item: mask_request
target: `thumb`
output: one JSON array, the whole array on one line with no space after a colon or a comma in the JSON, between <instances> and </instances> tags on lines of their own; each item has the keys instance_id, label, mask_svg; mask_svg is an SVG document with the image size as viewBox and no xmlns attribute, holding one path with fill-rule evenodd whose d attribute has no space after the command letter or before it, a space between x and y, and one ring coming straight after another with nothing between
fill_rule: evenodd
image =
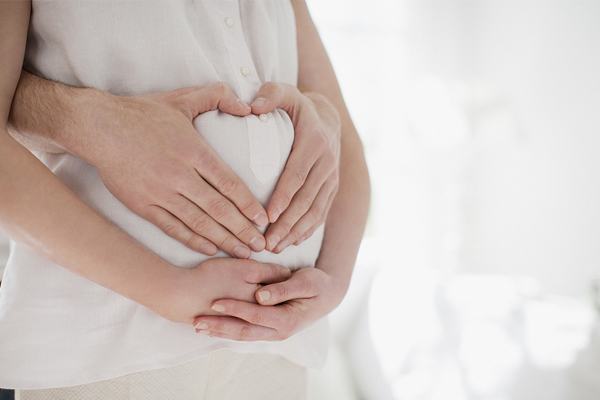
<instances>
[{"instance_id":1,"label":"thumb","mask_svg":"<svg viewBox=\"0 0 600 400\"><path fill-rule=\"evenodd\" d=\"M274 305L294 299L309 298L319 295L319 287L317 283L312 281L306 276L300 274L296 274L286 281L270 284L258 289L255 294L255 297L259 304L264 305Z\"/></svg>"},{"instance_id":2,"label":"thumb","mask_svg":"<svg viewBox=\"0 0 600 400\"><path fill-rule=\"evenodd\" d=\"M251 107L237 98L230 88L224 82L218 82L198 88L188 93L188 102L193 119L198 115L208 111L219 110L226 113L237 116L245 116L251 114Z\"/></svg>"},{"instance_id":3,"label":"thumb","mask_svg":"<svg viewBox=\"0 0 600 400\"><path fill-rule=\"evenodd\" d=\"M288 113L291 118L298 103L301 99L302 93L295 87L289 84L274 82L265 82L260 88L254 100L251 105L253 114L266 114L278 108L282 109Z\"/></svg>"}]
</instances>

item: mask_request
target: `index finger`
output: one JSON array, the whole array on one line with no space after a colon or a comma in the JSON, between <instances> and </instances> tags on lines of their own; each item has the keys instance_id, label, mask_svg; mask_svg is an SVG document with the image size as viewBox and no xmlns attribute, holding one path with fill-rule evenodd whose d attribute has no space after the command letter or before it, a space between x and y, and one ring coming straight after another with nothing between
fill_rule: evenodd
<instances>
[{"instance_id":1,"label":"index finger","mask_svg":"<svg viewBox=\"0 0 600 400\"><path fill-rule=\"evenodd\" d=\"M269 222L265 211L263 207L244 183L218 156L209 146L202 153L196 163L196 170L200 176L212 186L220 193L234 204L241 213L249 220L260 227L266 226Z\"/></svg>"},{"instance_id":2,"label":"index finger","mask_svg":"<svg viewBox=\"0 0 600 400\"><path fill-rule=\"evenodd\" d=\"M283 172L279 180L275 190L269 202L267 209L270 223L276 222L280 215L289 205L293 197L303 185L310 171L320 155L319 143L308 143L296 134L297 142L295 142Z\"/></svg>"},{"instance_id":3,"label":"index finger","mask_svg":"<svg viewBox=\"0 0 600 400\"><path fill-rule=\"evenodd\" d=\"M275 223L283 211L287 208L295 194L304 183L311 169L327 144L326 138L322 135L310 135L302 134L303 130L315 128L314 124L306 123L313 120L310 117L310 108L307 108L306 98L296 87L288 84L273 82L266 82L261 86L254 101L251 105L253 113L258 114L270 112L277 108L284 110L290 116L296 131L292 150L274 193L267 208L270 223ZM308 112L309 117L300 117Z\"/></svg>"},{"instance_id":4,"label":"index finger","mask_svg":"<svg viewBox=\"0 0 600 400\"><path fill-rule=\"evenodd\" d=\"M299 275L295 275L294 279L284 280L286 281L275 282L259 289L255 295L257 301L262 305L274 305L295 299L304 298L310 298L319 295L320 291L318 285L305 276Z\"/></svg>"},{"instance_id":5,"label":"index finger","mask_svg":"<svg viewBox=\"0 0 600 400\"><path fill-rule=\"evenodd\" d=\"M265 306L232 299L223 299L215 302L211 308L214 311L241 319L255 325L263 326L275 329L279 331L291 332L295 330L298 322L290 309L291 305L287 303L275 306Z\"/></svg>"}]
</instances>

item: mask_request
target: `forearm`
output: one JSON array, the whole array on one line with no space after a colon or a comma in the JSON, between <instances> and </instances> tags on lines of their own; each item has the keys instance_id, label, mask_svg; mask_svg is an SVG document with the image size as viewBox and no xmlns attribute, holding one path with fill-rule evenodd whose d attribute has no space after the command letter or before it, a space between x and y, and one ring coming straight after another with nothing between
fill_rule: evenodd
<instances>
[{"instance_id":1,"label":"forearm","mask_svg":"<svg viewBox=\"0 0 600 400\"><path fill-rule=\"evenodd\" d=\"M326 220L324 243L318 260L317 267L336 277L343 295L347 289L365 227L370 199L370 184L362 144L346 106L333 68L306 6L304 0L292 0L295 13L298 35L299 73L298 86L301 91L318 93L324 96L337 110L341 127L340 181L339 188ZM323 113L317 109L322 119L325 118L330 124L336 122L334 118Z\"/></svg>"},{"instance_id":2,"label":"forearm","mask_svg":"<svg viewBox=\"0 0 600 400\"><path fill-rule=\"evenodd\" d=\"M162 260L96 213L77 197L35 157L10 137L5 130L0 132L0 223L10 237L33 251L79 275L148 307L154 308L163 295L166 284L176 269Z\"/></svg>"},{"instance_id":3,"label":"forearm","mask_svg":"<svg viewBox=\"0 0 600 400\"><path fill-rule=\"evenodd\" d=\"M13 101L8 122L8 131L17 141L32 151L37 151L55 153L71 153L83 159L87 158L84 149L91 144L92 137L98 132L90 132L93 127L97 125L98 116L107 115L110 102L111 94L90 88L79 88L41 78L22 70Z\"/></svg>"},{"instance_id":4,"label":"forearm","mask_svg":"<svg viewBox=\"0 0 600 400\"><path fill-rule=\"evenodd\" d=\"M334 277L340 296L340 301L345 294L349 284L366 223L368 213L370 197L370 187L367 169L360 142L354 141L346 144L343 140L340 167L340 182L339 189L328 215L325 226L325 231L322 249L317 262L317 267Z\"/></svg>"}]
</instances>

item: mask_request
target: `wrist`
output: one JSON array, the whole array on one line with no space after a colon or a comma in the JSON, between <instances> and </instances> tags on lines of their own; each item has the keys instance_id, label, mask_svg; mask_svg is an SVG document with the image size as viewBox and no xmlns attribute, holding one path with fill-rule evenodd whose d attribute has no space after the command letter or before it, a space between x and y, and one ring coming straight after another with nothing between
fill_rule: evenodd
<instances>
[{"instance_id":1,"label":"wrist","mask_svg":"<svg viewBox=\"0 0 600 400\"><path fill-rule=\"evenodd\" d=\"M181 282L185 282L185 278L184 274L188 270L176 267L158 258L149 265L145 265L146 271L143 276L136 280L134 291L131 296L126 296L132 300L152 310L156 313L164 318L171 320L179 320L178 316L172 312L174 312L173 304L178 304L177 298L177 294L181 292Z\"/></svg>"},{"instance_id":2,"label":"wrist","mask_svg":"<svg viewBox=\"0 0 600 400\"><path fill-rule=\"evenodd\" d=\"M333 104L323 95L317 92L303 92L302 94L309 99L315 109L321 120L327 127L336 131L336 132L341 131L341 121L339 113Z\"/></svg>"},{"instance_id":3,"label":"wrist","mask_svg":"<svg viewBox=\"0 0 600 400\"><path fill-rule=\"evenodd\" d=\"M68 121L72 124L73 135L64 135L61 145L70 153L97 167L102 162L110 148L108 144L109 136L116 133L115 120L116 122L120 98L107 92L91 88L76 88L69 109Z\"/></svg>"},{"instance_id":4,"label":"wrist","mask_svg":"<svg viewBox=\"0 0 600 400\"><path fill-rule=\"evenodd\" d=\"M320 269L329 276L329 287L327 291L334 305L334 308L338 306L342 301L346 294L348 290L350 282L350 276L341 272L340 270L336 271L329 271L325 268L321 269L317 264L316 268Z\"/></svg>"}]
</instances>

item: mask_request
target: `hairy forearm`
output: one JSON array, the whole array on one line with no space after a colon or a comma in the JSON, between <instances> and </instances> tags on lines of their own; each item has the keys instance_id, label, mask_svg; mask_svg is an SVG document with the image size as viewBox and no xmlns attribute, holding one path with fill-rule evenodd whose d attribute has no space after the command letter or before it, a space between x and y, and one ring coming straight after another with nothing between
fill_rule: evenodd
<instances>
[{"instance_id":1,"label":"hairy forearm","mask_svg":"<svg viewBox=\"0 0 600 400\"><path fill-rule=\"evenodd\" d=\"M84 153L85 146L90 145L92 139L90 130L93 126L99 115L106 114L107 105L110 104L110 94L91 88L77 88L62 83L44 79L22 70L16 92L14 97L8 122L9 133L20 143L30 150L35 151L54 153L72 153L83 159L87 158Z\"/></svg>"}]
</instances>

